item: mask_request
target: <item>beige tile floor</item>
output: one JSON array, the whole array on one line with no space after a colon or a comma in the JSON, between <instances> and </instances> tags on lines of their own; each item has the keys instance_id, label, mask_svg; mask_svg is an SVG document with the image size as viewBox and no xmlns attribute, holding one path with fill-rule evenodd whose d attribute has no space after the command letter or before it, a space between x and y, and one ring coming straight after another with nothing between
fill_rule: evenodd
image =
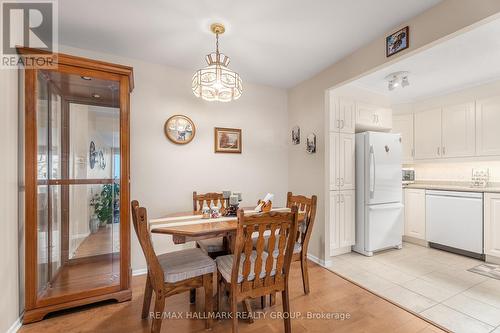
<instances>
[{"instance_id":1,"label":"beige tile floor","mask_svg":"<svg viewBox=\"0 0 500 333\"><path fill-rule=\"evenodd\" d=\"M355 282L379 295L388 299L456 333L478 333L487 332L500 333L500 280L492 279L466 270L482 263L481 261L442 251L408 243L404 243L403 250L390 250L379 253L372 257L366 257L356 253L351 253L335 257L328 269Z\"/></svg>"}]
</instances>

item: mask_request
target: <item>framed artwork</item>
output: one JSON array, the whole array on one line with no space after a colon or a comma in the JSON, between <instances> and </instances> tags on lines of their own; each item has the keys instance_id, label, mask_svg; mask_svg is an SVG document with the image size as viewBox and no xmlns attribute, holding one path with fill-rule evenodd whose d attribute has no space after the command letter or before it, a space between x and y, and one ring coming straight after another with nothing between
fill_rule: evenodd
<instances>
[{"instance_id":1,"label":"framed artwork","mask_svg":"<svg viewBox=\"0 0 500 333\"><path fill-rule=\"evenodd\" d=\"M220 128L216 127L214 130L214 149L215 153L241 153L242 149L242 140L241 129L225 128Z\"/></svg>"},{"instance_id":2,"label":"framed artwork","mask_svg":"<svg viewBox=\"0 0 500 333\"><path fill-rule=\"evenodd\" d=\"M169 140L176 144L186 144L192 141L195 135L196 131L195 125L191 119L186 116L182 115L173 115L165 121L164 130L165 134Z\"/></svg>"},{"instance_id":3,"label":"framed artwork","mask_svg":"<svg viewBox=\"0 0 500 333\"><path fill-rule=\"evenodd\" d=\"M409 47L409 25L399 30L386 37L386 57L389 57Z\"/></svg>"},{"instance_id":4,"label":"framed artwork","mask_svg":"<svg viewBox=\"0 0 500 333\"><path fill-rule=\"evenodd\" d=\"M292 140L292 144L295 145L301 144L300 143L300 127L298 126L296 126L292 128L291 136Z\"/></svg>"},{"instance_id":5,"label":"framed artwork","mask_svg":"<svg viewBox=\"0 0 500 333\"><path fill-rule=\"evenodd\" d=\"M306 142L306 151L311 154L316 153L316 136L314 133L310 133L307 137Z\"/></svg>"}]
</instances>

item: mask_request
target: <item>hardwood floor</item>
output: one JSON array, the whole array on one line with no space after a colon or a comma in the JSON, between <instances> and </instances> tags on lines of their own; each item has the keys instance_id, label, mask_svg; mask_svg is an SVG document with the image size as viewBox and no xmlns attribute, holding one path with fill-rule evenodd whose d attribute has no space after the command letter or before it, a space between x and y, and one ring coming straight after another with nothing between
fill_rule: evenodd
<instances>
[{"instance_id":1,"label":"hardwood floor","mask_svg":"<svg viewBox=\"0 0 500 333\"><path fill-rule=\"evenodd\" d=\"M292 333L315 332L381 332L388 333L392 332L427 333L443 331L410 313L341 278L328 270L309 262L310 287L311 291L307 297L303 293L300 263L292 264L290 286L291 312L301 312L302 318L292 319ZM19 333L40 332L149 332L151 320L140 320L145 280L144 276L133 277L133 300L128 302L86 307L78 310L67 311L62 314L52 315L43 321L23 326ZM281 310L281 298L279 295L275 306L266 308L263 313L260 307L260 301L253 301L253 308L258 316L252 324L240 319L239 328L241 333L252 333L283 332L283 321L271 317ZM168 298L166 304L165 311L173 313L201 312L203 308L203 290L198 290L197 296L198 304L189 305L189 292ZM161 332L204 332L205 323L203 319L165 319ZM348 313L351 318L343 320L306 319L307 312L318 313ZM214 321L213 332L231 332L231 320ZM225 301L222 309L227 312L230 308Z\"/></svg>"}]
</instances>

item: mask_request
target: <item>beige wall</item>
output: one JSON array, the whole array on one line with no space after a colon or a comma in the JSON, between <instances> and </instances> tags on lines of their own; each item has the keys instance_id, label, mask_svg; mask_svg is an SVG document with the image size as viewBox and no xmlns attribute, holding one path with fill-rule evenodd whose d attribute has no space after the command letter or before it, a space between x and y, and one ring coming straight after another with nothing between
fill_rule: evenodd
<instances>
[{"instance_id":1,"label":"beige wall","mask_svg":"<svg viewBox=\"0 0 500 333\"><path fill-rule=\"evenodd\" d=\"M325 144L326 117L325 112L325 90L346 83L396 61L415 52L419 51L455 34L470 28L479 22L500 12L500 2L495 0L470 1L466 0L446 0L407 22L402 22L399 27L410 26L410 48L389 58L385 57L385 34L336 63L312 78L291 89L288 97L289 129L296 125L300 125L304 132L315 132L317 136L318 152L312 156L305 156L302 147L289 146L289 186L291 190L310 194L315 193L319 194L317 219L309 250L311 254L323 260L327 259L326 254L329 248L329 234L328 225L325 221L325 198L327 194L327 187L325 173L326 165L324 148ZM388 34L398 27L393 27Z\"/></svg>"},{"instance_id":2,"label":"beige wall","mask_svg":"<svg viewBox=\"0 0 500 333\"><path fill-rule=\"evenodd\" d=\"M275 205L285 205L288 178L287 161L287 96L285 90L245 83L243 96L239 100L229 103L211 103L198 99L192 94L190 85L193 72L175 69L159 65L66 47L60 47L61 52L134 66L135 89L131 96L131 196L148 208L149 217L158 217L172 212L192 210L192 191L204 192L228 189L243 192L243 205L251 206L268 192L275 193ZM193 141L186 145L174 145L164 136L163 125L167 118L175 114L184 114L191 118L196 126L196 135ZM242 129L242 154L214 154L214 127L233 127ZM132 240L132 265L134 270L145 269L144 257L134 234ZM154 236L156 250L161 253L176 248L168 236Z\"/></svg>"},{"instance_id":3,"label":"beige wall","mask_svg":"<svg viewBox=\"0 0 500 333\"><path fill-rule=\"evenodd\" d=\"M0 265L1 269L0 282L2 293L0 300L0 332L6 332L19 316L18 252L18 175L17 171L18 151L17 141L18 125L18 78L16 70L0 70L0 141L2 145L2 151L0 161L0 201L1 223L2 228L0 234Z\"/></svg>"}]
</instances>

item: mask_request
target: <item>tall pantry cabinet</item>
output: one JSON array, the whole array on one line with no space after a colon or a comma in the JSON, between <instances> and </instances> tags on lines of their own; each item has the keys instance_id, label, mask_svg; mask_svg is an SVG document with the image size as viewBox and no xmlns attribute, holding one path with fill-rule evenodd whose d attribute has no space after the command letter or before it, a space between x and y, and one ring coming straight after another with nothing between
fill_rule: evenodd
<instances>
[{"instance_id":1,"label":"tall pantry cabinet","mask_svg":"<svg viewBox=\"0 0 500 333\"><path fill-rule=\"evenodd\" d=\"M350 252L351 246L355 244L355 135L356 103L352 100L336 96L329 94L329 159L329 205L328 209L330 233L330 255L336 255L347 252Z\"/></svg>"}]
</instances>

